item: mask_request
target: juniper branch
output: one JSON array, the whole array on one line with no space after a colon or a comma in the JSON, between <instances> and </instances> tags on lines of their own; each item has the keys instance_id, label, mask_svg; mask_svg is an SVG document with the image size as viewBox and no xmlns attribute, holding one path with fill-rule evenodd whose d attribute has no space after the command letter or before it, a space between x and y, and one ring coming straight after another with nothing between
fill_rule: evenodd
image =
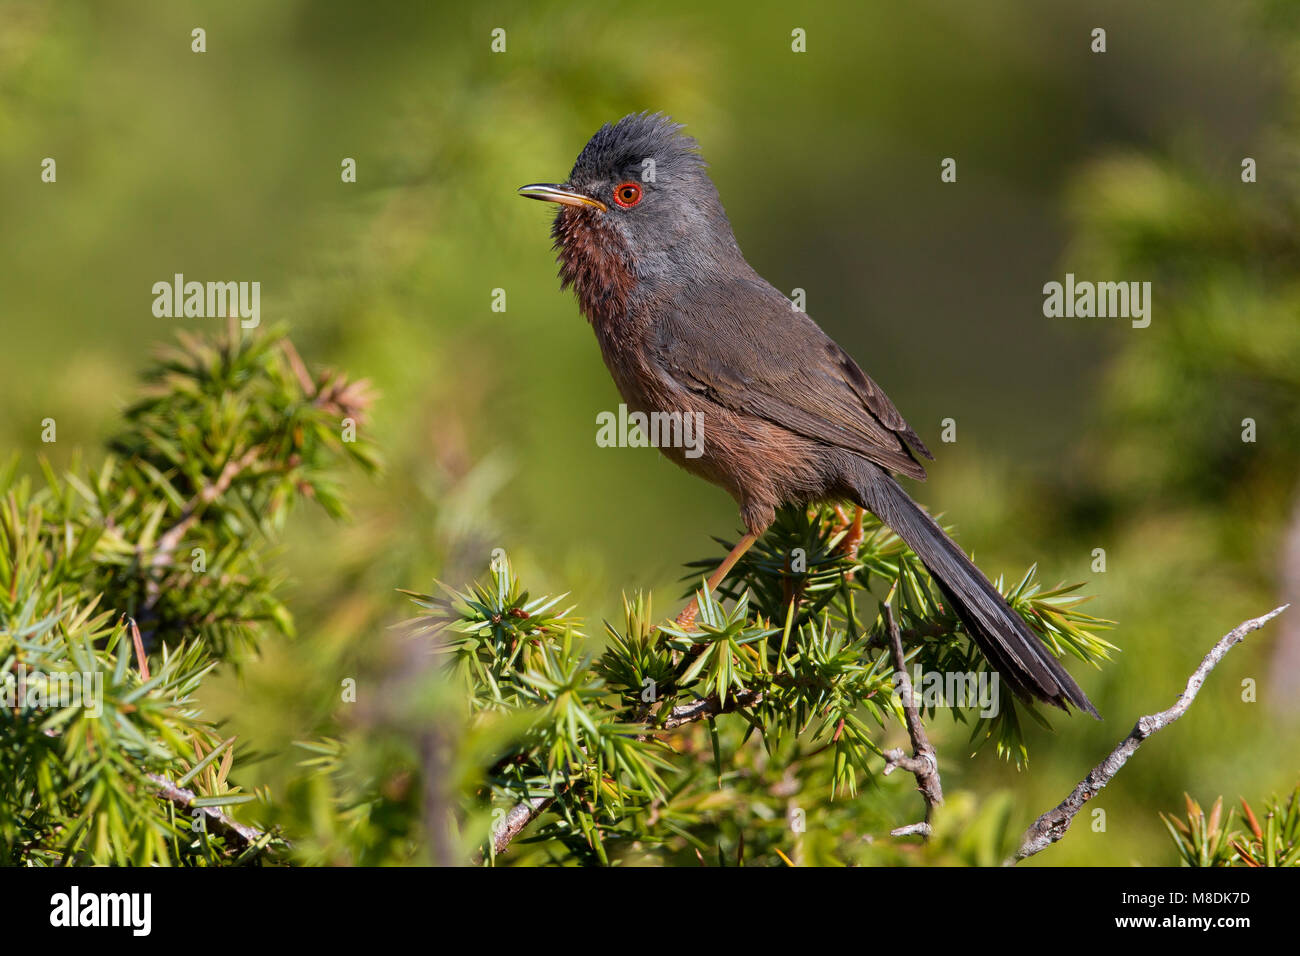
<instances>
[{"instance_id":1,"label":"juniper branch","mask_svg":"<svg viewBox=\"0 0 1300 956\"><path fill-rule=\"evenodd\" d=\"M711 696L674 707L657 730L672 730L691 723L760 703L763 697L762 691L744 690L729 696L725 703L720 702L716 696ZM509 846L510 842L532 822L547 810L566 788L560 786L553 795L533 797L520 802L509 810L500 826L493 830L494 853L500 854Z\"/></svg>"},{"instance_id":2,"label":"juniper branch","mask_svg":"<svg viewBox=\"0 0 1300 956\"><path fill-rule=\"evenodd\" d=\"M185 535L199 518L204 508L216 501L228 491L235 478L254 463L262 451L261 446L255 445L238 458L233 458L227 462L215 481L207 484L186 503L182 510L179 520L161 536L148 565L149 576L146 586L145 610L152 611L161 596L161 585L157 575L169 562ZM146 644L151 636L151 632L146 632Z\"/></svg>"},{"instance_id":3,"label":"juniper branch","mask_svg":"<svg viewBox=\"0 0 1300 956\"><path fill-rule=\"evenodd\" d=\"M206 825L241 849L267 841L271 836L253 827L235 821L217 807L209 806L194 808L194 801L199 797L192 791L178 786L166 777L159 774L149 773L148 779L158 786L158 796L187 811L198 808L204 815Z\"/></svg>"}]
</instances>

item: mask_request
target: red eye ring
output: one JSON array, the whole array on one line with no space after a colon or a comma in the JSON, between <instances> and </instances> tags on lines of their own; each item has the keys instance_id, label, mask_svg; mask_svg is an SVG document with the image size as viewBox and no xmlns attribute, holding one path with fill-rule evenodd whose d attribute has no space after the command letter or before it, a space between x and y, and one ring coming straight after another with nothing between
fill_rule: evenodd
<instances>
[{"instance_id":1,"label":"red eye ring","mask_svg":"<svg viewBox=\"0 0 1300 956\"><path fill-rule=\"evenodd\" d=\"M642 187L636 182L629 181L618 184L613 191L614 202L622 208L631 208L640 202L643 194Z\"/></svg>"}]
</instances>

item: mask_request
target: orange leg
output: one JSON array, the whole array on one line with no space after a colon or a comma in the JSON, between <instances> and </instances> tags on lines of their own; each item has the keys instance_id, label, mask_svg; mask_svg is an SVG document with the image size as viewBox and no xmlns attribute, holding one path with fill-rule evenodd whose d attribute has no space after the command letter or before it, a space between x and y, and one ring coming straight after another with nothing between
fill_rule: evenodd
<instances>
[{"instance_id":1,"label":"orange leg","mask_svg":"<svg viewBox=\"0 0 1300 956\"><path fill-rule=\"evenodd\" d=\"M863 523L864 517L864 509L860 507L855 507L855 515L851 529L841 545L841 550L852 559L856 559L859 547L863 541L864 535Z\"/></svg>"},{"instance_id":2,"label":"orange leg","mask_svg":"<svg viewBox=\"0 0 1300 956\"><path fill-rule=\"evenodd\" d=\"M754 543L758 539L758 534L751 533L744 535L706 582L710 592L714 592L727 574L734 566L739 559ZM691 601L675 620L679 628L688 629L693 626L698 613L698 601L697 597L692 597Z\"/></svg>"}]
</instances>

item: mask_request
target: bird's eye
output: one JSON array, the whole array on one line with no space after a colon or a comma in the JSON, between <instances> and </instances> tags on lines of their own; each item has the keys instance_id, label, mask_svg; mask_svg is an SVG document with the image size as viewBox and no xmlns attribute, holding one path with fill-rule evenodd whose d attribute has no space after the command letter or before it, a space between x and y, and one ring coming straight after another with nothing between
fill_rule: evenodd
<instances>
[{"instance_id":1,"label":"bird's eye","mask_svg":"<svg viewBox=\"0 0 1300 956\"><path fill-rule=\"evenodd\" d=\"M616 186L613 192L613 196L615 203L622 207L627 208L635 206L642 199L642 189L640 185L634 182L625 182Z\"/></svg>"}]
</instances>

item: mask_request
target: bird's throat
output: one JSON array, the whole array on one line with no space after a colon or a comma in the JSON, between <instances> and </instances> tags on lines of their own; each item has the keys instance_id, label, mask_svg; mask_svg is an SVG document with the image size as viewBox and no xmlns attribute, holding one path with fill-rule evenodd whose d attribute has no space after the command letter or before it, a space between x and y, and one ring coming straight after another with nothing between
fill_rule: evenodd
<instances>
[{"instance_id":1,"label":"bird's throat","mask_svg":"<svg viewBox=\"0 0 1300 956\"><path fill-rule=\"evenodd\" d=\"M600 213L588 208L564 207L557 215L552 229L563 288L572 286L583 313L594 326L607 326L620 322L627 313L629 301L636 280L632 257L615 229L603 220Z\"/></svg>"}]
</instances>

